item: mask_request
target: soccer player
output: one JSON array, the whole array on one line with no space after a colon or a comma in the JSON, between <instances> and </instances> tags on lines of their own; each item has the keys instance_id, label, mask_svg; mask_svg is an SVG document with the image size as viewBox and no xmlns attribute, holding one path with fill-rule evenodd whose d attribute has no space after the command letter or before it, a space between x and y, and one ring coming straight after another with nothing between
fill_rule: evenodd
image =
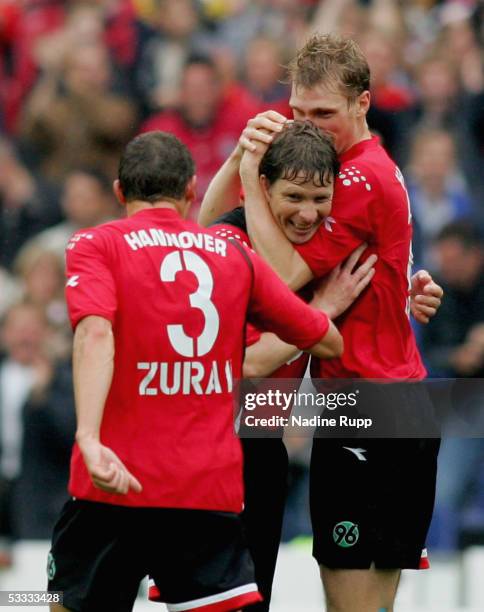
<instances>
[{"instance_id":1,"label":"soccer player","mask_svg":"<svg viewBox=\"0 0 484 612\"><path fill-rule=\"evenodd\" d=\"M55 528L48 566L49 590L64 591L63 605L53 605L51 609L95 612L112 609L118 612L132 610L140 580L149 572L170 610L236 610L260 600L239 517L243 501L241 447L233 432L233 380L241 376L245 318L279 335L282 339L323 358L342 353L341 336L325 314L308 306L288 289L259 257L237 244L214 236L184 218L195 195L194 163L186 147L172 135L154 131L132 140L121 158L115 193L127 210L127 218L75 233L67 247L67 303L75 332L73 356L77 427L69 487L72 498L66 505Z\"/></svg>"},{"instance_id":2,"label":"soccer player","mask_svg":"<svg viewBox=\"0 0 484 612\"><path fill-rule=\"evenodd\" d=\"M250 121L240 140L240 146L246 150L240 164L240 147L226 162L225 185L229 188L240 165L248 229L252 244L292 288L299 289L312 279L325 275L364 240L369 244L369 252L378 254L375 275L368 289L340 319L346 350L341 358L314 364L313 373L318 377L421 380L425 373L408 320L410 308L419 320L426 323L440 303L441 291L424 271L411 278L411 217L408 197L401 173L368 129L366 117L370 102L368 64L354 41L331 35L311 37L291 65L293 83L290 103L295 119L309 119L332 136L341 166L335 185L331 215L311 234L316 220L314 216L295 224L294 231L311 238L294 245L272 214L269 205L271 193L259 175L259 164L266 147L287 120L276 112L268 111ZM370 612L380 608L392 609L401 568L419 568L433 506L438 441L365 441L365 448L358 452L349 444L341 441L314 440L311 470L311 506L314 534L314 555L320 565L329 611ZM341 522L351 537L341 539L338 530ZM206 209L205 222L215 213L215 209ZM327 471L326 465L338 465L338 470Z\"/></svg>"}]
</instances>

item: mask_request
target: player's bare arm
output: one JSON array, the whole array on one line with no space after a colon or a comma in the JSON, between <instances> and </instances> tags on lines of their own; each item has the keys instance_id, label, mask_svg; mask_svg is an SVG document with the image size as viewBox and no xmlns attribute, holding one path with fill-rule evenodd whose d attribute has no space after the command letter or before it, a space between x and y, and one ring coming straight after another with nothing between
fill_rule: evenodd
<instances>
[{"instance_id":1,"label":"player's bare arm","mask_svg":"<svg viewBox=\"0 0 484 612\"><path fill-rule=\"evenodd\" d=\"M110 387L113 375L114 343L111 324L108 320L97 316L87 316L77 325L74 337L73 361L74 386L77 420L76 440L82 453L88 471L95 486L107 492L125 494L130 488L140 492L141 486L137 479L130 473L113 451L102 444L100 440L100 427L104 410L104 406Z\"/></svg>"},{"instance_id":2,"label":"player's bare arm","mask_svg":"<svg viewBox=\"0 0 484 612\"><path fill-rule=\"evenodd\" d=\"M243 153L245 149L251 150L255 149L254 141L259 141L266 144L272 142L273 134L280 132L287 118L275 111L270 110L259 114L255 117L250 119L240 137L239 142L234 150L213 178L204 196L199 213L198 222L204 226L208 226L224 213L240 205L240 185L239 168Z\"/></svg>"},{"instance_id":3,"label":"player's bare arm","mask_svg":"<svg viewBox=\"0 0 484 612\"><path fill-rule=\"evenodd\" d=\"M286 286L263 260L255 254L248 251L252 260L254 279L250 304L248 311L248 320L257 327L262 328L274 333L287 342L296 344L299 348L316 357L324 359L342 356L344 346L343 339L336 327L326 314L306 304ZM305 333L300 336L302 320L306 322ZM308 346L308 341L315 342ZM296 328L292 325L297 321Z\"/></svg>"},{"instance_id":4,"label":"player's bare arm","mask_svg":"<svg viewBox=\"0 0 484 612\"><path fill-rule=\"evenodd\" d=\"M241 155L237 147L234 151L224 163L213 178L210 183L202 201L198 217L198 223L203 226L208 226L220 216L225 213L240 205L240 187L239 170Z\"/></svg>"},{"instance_id":5,"label":"player's bare arm","mask_svg":"<svg viewBox=\"0 0 484 612\"><path fill-rule=\"evenodd\" d=\"M279 339L278 336L272 333L267 332L262 334L257 342L246 348L243 366L243 374L244 378L257 378L268 377L276 370L301 354L301 350L294 346L286 343Z\"/></svg>"},{"instance_id":6,"label":"player's bare arm","mask_svg":"<svg viewBox=\"0 0 484 612\"><path fill-rule=\"evenodd\" d=\"M343 338L332 321L331 321L328 330L324 337L319 342L307 349L310 354L320 359L330 359L339 357L343 354L344 346Z\"/></svg>"}]
</instances>

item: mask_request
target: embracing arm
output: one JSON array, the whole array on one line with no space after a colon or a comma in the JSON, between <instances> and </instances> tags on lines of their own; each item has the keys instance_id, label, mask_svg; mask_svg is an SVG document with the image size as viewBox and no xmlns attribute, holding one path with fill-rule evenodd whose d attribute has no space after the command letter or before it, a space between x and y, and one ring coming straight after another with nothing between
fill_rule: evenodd
<instances>
[{"instance_id":1,"label":"embracing arm","mask_svg":"<svg viewBox=\"0 0 484 612\"><path fill-rule=\"evenodd\" d=\"M243 366L243 376L246 378L257 378L268 377L280 367L297 358L303 352L295 346L283 342L277 335L269 332L261 333L260 339L246 349Z\"/></svg>"},{"instance_id":2,"label":"embracing arm","mask_svg":"<svg viewBox=\"0 0 484 612\"><path fill-rule=\"evenodd\" d=\"M203 226L208 226L220 216L236 207L240 205L240 187L239 168L241 156L241 151L238 146L221 167L211 181L205 194L200 209L198 219L198 223Z\"/></svg>"},{"instance_id":3,"label":"embracing arm","mask_svg":"<svg viewBox=\"0 0 484 612\"><path fill-rule=\"evenodd\" d=\"M273 134L279 132L287 118L277 112L269 110L250 119L242 133L235 149L218 171L210 183L202 202L197 222L204 226L208 226L223 214L240 205L240 184L239 169L244 149L254 149L253 138L269 145L273 138Z\"/></svg>"},{"instance_id":4,"label":"embracing arm","mask_svg":"<svg viewBox=\"0 0 484 612\"><path fill-rule=\"evenodd\" d=\"M240 173L245 196L245 207L248 232L253 246L256 250L286 284L293 290L297 290L312 280L313 275L310 269L278 226L273 217L259 180L259 172L260 154L246 150L242 158L240 169Z\"/></svg>"}]
</instances>

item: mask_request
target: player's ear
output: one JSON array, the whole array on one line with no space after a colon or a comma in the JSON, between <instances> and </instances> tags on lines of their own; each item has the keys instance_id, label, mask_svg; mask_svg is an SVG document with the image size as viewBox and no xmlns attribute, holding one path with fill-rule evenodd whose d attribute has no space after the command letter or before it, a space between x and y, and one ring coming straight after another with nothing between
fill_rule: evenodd
<instances>
[{"instance_id":1,"label":"player's ear","mask_svg":"<svg viewBox=\"0 0 484 612\"><path fill-rule=\"evenodd\" d=\"M267 202L270 202L270 186L271 186L266 176L262 174L259 177L259 182Z\"/></svg>"},{"instance_id":2,"label":"player's ear","mask_svg":"<svg viewBox=\"0 0 484 612\"><path fill-rule=\"evenodd\" d=\"M185 200L191 205L196 198L196 187L197 179L196 174L189 179L189 180L185 189Z\"/></svg>"},{"instance_id":3,"label":"player's ear","mask_svg":"<svg viewBox=\"0 0 484 612\"><path fill-rule=\"evenodd\" d=\"M197 179L195 174L189 180L186 186L184 195L182 203L182 210L179 211L183 218L187 218L191 205L195 201L196 197L196 185Z\"/></svg>"},{"instance_id":4,"label":"player's ear","mask_svg":"<svg viewBox=\"0 0 484 612\"><path fill-rule=\"evenodd\" d=\"M126 199L123 192L121 188L120 182L117 178L113 183L113 191L115 195L116 198L121 205L126 205Z\"/></svg>"},{"instance_id":5,"label":"player's ear","mask_svg":"<svg viewBox=\"0 0 484 612\"><path fill-rule=\"evenodd\" d=\"M366 90L358 97L357 104L358 104L357 113L358 116L365 116L368 112L370 105L370 92Z\"/></svg>"}]
</instances>

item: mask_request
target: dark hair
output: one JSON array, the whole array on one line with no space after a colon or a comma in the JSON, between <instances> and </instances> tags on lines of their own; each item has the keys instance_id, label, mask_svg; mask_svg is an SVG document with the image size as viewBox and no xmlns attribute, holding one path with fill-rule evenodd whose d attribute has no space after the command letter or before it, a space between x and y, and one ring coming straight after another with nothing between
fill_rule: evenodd
<instances>
[{"instance_id":1,"label":"dark hair","mask_svg":"<svg viewBox=\"0 0 484 612\"><path fill-rule=\"evenodd\" d=\"M193 52L189 54L184 63L183 70L184 73L188 67L195 65L201 65L212 70L217 74L217 66L214 60L210 55L203 53Z\"/></svg>"},{"instance_id":2,"label":"dark hair","mask_svg":"<svg viewBox=\"0 0 484 612\"><path fill-rule=\"evenodd\" d=\"M439 243L448 240L456 240L466 249L471 249L481 247L483 247L483 237L479 228L474 224L469 221L456 221L446 225L441 229L436 238L436 242Z\"/></svg>"},{"instance_id":3,"label":"dark hair","mask_svg":"<svg viewBox=\"0 0 484 612\"><path fill-rule=\"evenodd\" d=\"M328 34L322 35L316 34L311 37L289 65L290 75L296 87L300 86L304 88L309 89L321 83L333 83L349 99L353 99L370 88L370 71L368 63L362 51L354 40L335 34Z\"/></svg>"},{"instance_id":4,"label":"dark hair","mask_svg":"<svg viewBox=\"0 0 484 612\"><path fill-rule=\"evenodd\" d=\"M271 185L280 178L295 182L316 182L323 186L327 184L329 177L333 178L339 172L339 162L331 138L310 121L292 121L286 123L283 130L277 134L261 161L259 168L259 173L265 175Z\"/></svg>"},{"instance_id":5,"label":"dark hair","mask_svg":"<svg viewBox=\"0 0 484 612\"><path fill-rule=\"evenodd\" d=\"M121 189L127 201L140 200L153 203L163 198L169 198L177 200L182 198L188 183L195 173L195 167L193 159L186 146L177 138L173 135L162 131L153 131L137 136L127 145L121 157L118 174Z\"/></svg>"}]
</instances>

